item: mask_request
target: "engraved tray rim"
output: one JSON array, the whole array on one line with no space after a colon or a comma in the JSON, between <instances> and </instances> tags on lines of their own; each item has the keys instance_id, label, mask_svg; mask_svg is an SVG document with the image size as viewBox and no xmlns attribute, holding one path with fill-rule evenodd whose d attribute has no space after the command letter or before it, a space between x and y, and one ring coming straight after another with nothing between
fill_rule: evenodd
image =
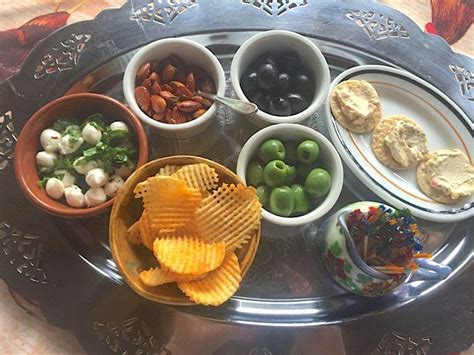
<instances>
[{"instance_id":1,"label":"engraved tray rim","mask_svg":"<svg viewBox=\"0 0 474 355\"><path fill-rule=\"evenodd\" d=\"M34 111L48 100L60 95L76 80L110 59L163 36L160 30L166 25L170 35L215 34L229 30L225 25L212 20L198 32L191 25L178 30L176 26L183 26L184 12L216 10L215 18L225 13L216 0L202 1L184 0L184 11L178 12L174 20L165 19L163 24L153 21L142 21L138 29L131 25L133 16L140 16L139 11L145 3L127 2L122 8L105 10L93 20L76 23L59 29L44 40L31 52L19 73L0 84L0 109L2 129L14 140L20 126ZM416 24L407 17L387 6L373 2L354 1L349 4L332 1L292 1L303 5L290 8L283 13L261 14L262 10L248 0L232 2L233 10L241 11L247 18L232 31L258 31L270 28L296 29L296 31L313 38L331 38L320 31L317 35L307 32L320 30L320 25L306 26L309 20L331 21L338 24L351 33L351 38L346 38L336 33L331 34L335 43L340 43L342 48L350 43L352 49L363 51L388 62L395 66L410 70L400 58L406 48L404 43L400 46L393 43L395 39L416 41L416 45L429 44L425 53L440 51L442 64L448 63L439 77L432 75L442 65L438 63L431 68L420 69L419 75L451 97L467 115L474 118L474 101L467 85L472 75L473 59L455 52L440 38L422 33ZM84 329L88 315L82 315L80 311L71 311L66 318L61 314L71 303L61 300L57 304L48 299L50 294L59 291L67 298L76 295L81 301L72 304L79 306L95 303L96 293L78 292L76 285L61 280L61 274L58 270L65 267L79 275L77 282L86 280L88 285L95 286L104 291L114 288L90 262L75 254L74 247L60 239L58 229L48 222L45 228L39 221L30 221L29 228L6 228L3 223L0 232L0 239L3 243L3 257L0 261L0 277L23 296L37 300L50 323L73 329L87 351L115 351L110 343L99 336ZM378 33L369 31L362 25L357 24L361 17L373 13L373 19L394 25L396 35L392 38L390 31L382 38L377 38ZM73 68L61 67L61 57L55 58L56 68L37 64L47 59L48 48L58 48L63 53L67 52L73 59L68 63ZM11 171L1 171L11 168L7 149L0 164L7 163L0 172L0 181L5 184L13 184ZM145 38L131 45L123 35L113 36L117 29L130 30L132 35L140 35ZM469 257L458 265L463 274L469 273L466 269L472 266L473 252ZM58 257L54 262L49 261L48 275L46 275L42 253L48 249L48 257ZM472 343L472 334L463 333L459 336L464 344ZM117 21L115 25L101 32L104 21ZM138 345L126 341L123 349L136 349ZM326 13L316 11L335 11L336 16L331 20ZM2 221L12 216L12 212L2 211ZM91 58L90 48L94 48L99 59ZM24 85L32 79L32 73L39 77L30 85ZM64 81L57 85L53 85L60 74ZM62 262L59 257L65 254L71 259ZM45 234L55 235L54 241L44 237ZM249 323L244 321L224 319L222 321ZM314 8L314 13L304 12L305 8ZM447 347L445 338L440 335L442 345ZM26 242L23 249L18 249L17 244ZM299 24L289 22L296 18L301 20ZM394 53L394 48L400 49L401 55ZM147 2L159 6L156 0ZM368 40L372 46L364 49ZM31 245L28 256L24 251ZM15 127L10 129L9 123L15 123ZM309 322L305 326L320 324ZM52 72L47 74L48 67ZM143 311L139 311L143 319Z\"/></svg>"}]
</instances>

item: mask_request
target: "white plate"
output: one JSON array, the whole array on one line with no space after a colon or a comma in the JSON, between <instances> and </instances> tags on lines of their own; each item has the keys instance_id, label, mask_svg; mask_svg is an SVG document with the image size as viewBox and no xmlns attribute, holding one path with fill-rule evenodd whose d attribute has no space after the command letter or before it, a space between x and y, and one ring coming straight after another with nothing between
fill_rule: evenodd
<instances>
[{"instance_id":1,"label":"white plate","mask_svg":"<svg viewBox=\"0 0 474 355\"><path fill-rule=\"evenodd\" d=\"M382 110L382 118L398 114L405 115L415 120L426 131L429 150L458 148L466 154L472 163L474 158L474 124L447 96L425 81L405 71L377 65L367 65L352 68L340 74L331 84L330 93L339 82L350 79L366 80L374 86L380 98ZM371 133L359 134L348 131L335 120L331 113L328 96L326 103L326 113L328 126L332 141L345 162L358 178L369 188L380 197L396 208L409 208L415 216L433 221L446 222L463 220L474 216L474 195L455 204L442 204L431 199L420 190L416 182L416 168L403 171L394 171L380 163L373 153L371 147Z\"/></svg>"}]
</instances>

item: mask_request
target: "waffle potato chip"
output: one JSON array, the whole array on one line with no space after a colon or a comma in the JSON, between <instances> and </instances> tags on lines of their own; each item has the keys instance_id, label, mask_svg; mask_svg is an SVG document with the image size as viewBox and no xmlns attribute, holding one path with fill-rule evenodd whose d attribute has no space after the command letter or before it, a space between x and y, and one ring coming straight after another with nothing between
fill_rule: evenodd
<instances>
[{"instance_id":1,"label":"waffle potato chip","mask_svg":"<svg viewBox=\"0 0 474 355\"><path fill-rule=\"evenodd\" d=\"M162 285L167 283L176 282L187 282L202 279L206 277L207 273L199 274L201 275L194 275L178 274L162 268L154 267L147 270L141 271L139 275L140 280L147 286L151 286L152 287Z\"/></svg>"},{"instance_id":2,"label":"waffle potato chip","mask_svg":"<svg viewBox=\"0 0 474 355\"><path fill-rule=\"evenodd\" d=\"M212 168L205 164L202 163L198 164L185 165L170 176L176 177L184 180L188 186L199 190L204 196L208 195L208 190L216 189L218 186L219 177L214 168Z\"/></svg>"},{"instance_id":3,"label":"waffle potato chip","mask_svg":"<svg viewBox=\"0 0 474 355\"><path fill-rule=\"evenodd\" d=\"M222 264L225 256L225 244L223 241L214 243L206 243L193 235L188 237L180 237L165 239L156 239L153 244L154 253L161 266L175 273L196 275L205 273L214 270Z\"/></svg>"},{"instance_id":4,"label":"waffle potato chip","mask_svg":"<svg viewBox=\"0 0 474 355\"><path fill-rule=\"evenodd\" d=\"M170 176L178 170L180 169L180 166L174 165L167 165L165 166L160 168L157 174L155 175L160 176Z\"/></svg>"},{"instance_id":5,"label":"waffle potato chip","mask_svg":"<svg viewBox=\"0 0 474 355\"><path fill-rule=\"evenodd\" d=\"M237 256L233 253L228 253L220 267L208 273L206 277L200 280L185 282L178 282L177 285L192 301L199 304L217 306L222 304L230 298L238 289L242 279L241 272Z\"/></svg>"},{"instance_id":6,"label":"waffle potato chip","mask_svg":"<svg viewBox=\"0 0 474 355\"><path fill-rule=\"evenodd\" d=\"M226 250L231 251L241 247L253 235L254 231L258 229L261 216L261 205L257 198L255 189L252 187L246 187L240 184L236 185L232 184L223 184L208 197L203 200L201 205L197 210L195 214L198 233L206 242L211 242L224 241L226 244Z\"/></svg>"},{"instance_id":7,"label":"waffle potato chip","mask_svg":"<svg viewBox=\"0 0 474 355\"><path fill-rule=\"evenodd\" d=\"M150 228L160 233L172 232L182 226L193 218L194 211L201 203L202 199L201 194L197 189L191 188L186 185L185 181L174 177L164 176L155 176L149 178L145 181L138 184L134 189L135 197L142 197L144 206L144 212L142 216L145 220Z\"/></svg>"},{"instance_id":8,"label":"waffle potato chip","mask_svg":"<svg viewBox=\"0 0 474 355\"><path fill-rule=\"evenodd\" d=\"M140 231L140 221L136 221L135 223L128 228L127 233L127 239L130 243L139 245L138 244L142 243L142 241Z\"/></svg>"}]
</instances>

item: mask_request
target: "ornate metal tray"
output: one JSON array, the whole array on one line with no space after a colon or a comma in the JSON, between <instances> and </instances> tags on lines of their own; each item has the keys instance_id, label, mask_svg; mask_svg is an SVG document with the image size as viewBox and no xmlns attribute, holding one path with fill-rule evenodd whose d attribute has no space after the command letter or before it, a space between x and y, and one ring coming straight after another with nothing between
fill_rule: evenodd
<instances>
[{"instance_id":1,"label":"ornate metal tray","mask_svg":"<svg viewBox=\"0 0 474 355\"><path fill-rule=\"evenodd\" d=\"M386 6L367 1L279 0L214 0L131 1L119 9L103 11L95 20L73 24L54 33L33 50L19 74L0 85L0 276L14 289L25 297L37 301L49 322L73 330L86 350L92 353L241 353L245 354L300 353L391 353L436 353L465 350L473 343L474 295L472 280L474 245L474 219L454 224L420 223L428 233L426 248L435 254L436 260L452 266L454 274L442 282L416 282L405 285L394 294L376 299L367 299L347 294L331 281L319 259L319 239L323 222L294 229L263 224L262 241L255 261L236 296L219 308L192 307L182 308L165 307L140 298L125 285L113 262L107 242L108 215L82 220L65 220L46 215L29 204L16 185L11 160L17 134L30 115L47 102L66 93L89 91L103 93L122 100L121 79L126 64L138 47L162 37L185 36L208 46L219 58L228 74L233 55L241 43L258 31L275 28L294 30L307 36L318 44L328 60L333 77L347 68L360 64L382 64L406 69L441 89L474 121L474 73L474 60L452 52L440 38L423 34L410 19ZM257 130L250 123L220 107L215 125L197 137L183 141L167 140L149 131L151 158L181 153L188 153L208 157L234 169L241 145ZM346 170L345 188L333 211L350 202L377 198ZM323 113L322 109L311 120L310 125L327 135ZM229 81L227 94L232 94Z\"/></svg>"}]
</instances>

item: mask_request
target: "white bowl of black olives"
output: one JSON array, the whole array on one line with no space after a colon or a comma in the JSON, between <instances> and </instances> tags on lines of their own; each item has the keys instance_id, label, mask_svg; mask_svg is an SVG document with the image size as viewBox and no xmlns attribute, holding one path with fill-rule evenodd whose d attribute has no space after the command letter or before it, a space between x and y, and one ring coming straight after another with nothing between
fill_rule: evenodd
<instances>
[{"instance_id":1,"label":"white bowl of black olives","mask_svg":"<svg viewBox=\"0 0 474 355\"><path fill-rule=\"evenodd\" d=\"M317 46L310 40L294 32L279 30L272 30L255 35L246 41L239 49L233 59L230 74L233 87L237 97L243 101L256 103L259 109L255 116L250 117L253 122L260 126L278 123L296 123L306 120L314 114L324 102L329 90L330 76L328 65L323 55Z\"/></svg>"},{"instance_id":2,"label":"white bowl of black olives","mask_svg":"<svg viewBox=\"0 0 474 355\"><path fill-rule=\"evenodd\" d=\"M320 133L308 127L297 124L277 124L262 129L253 135L244 145L239 155L237 163L237 174L247 185L255 187L257 195L262 205L262 218L274 224L288 226L297 226L316 221L324 215L334 206L341 192L343 184L343 168L341 160L336 150L329 140Z\"/></svg>"}]
</instances>

